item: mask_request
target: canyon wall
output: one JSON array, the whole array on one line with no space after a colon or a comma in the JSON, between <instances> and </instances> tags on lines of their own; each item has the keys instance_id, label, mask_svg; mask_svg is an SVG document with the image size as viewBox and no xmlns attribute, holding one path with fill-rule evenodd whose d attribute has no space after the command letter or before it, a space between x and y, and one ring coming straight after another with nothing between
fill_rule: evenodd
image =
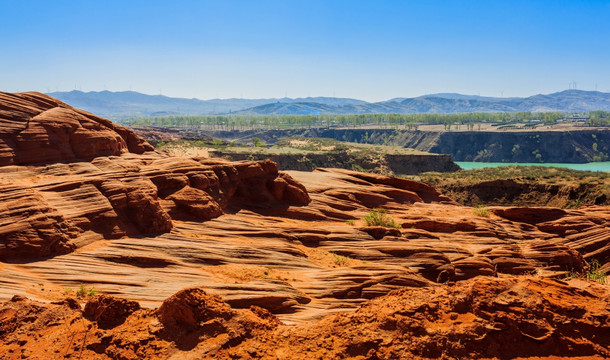
<instances>
[{"instance_id":1,"label":"canyon wall","mask_svg":"<svg viewBox=\"0 0 610 360\"><path fill-rule=\"evenodd\" d=\"M454 161L507 162L538 163L543 162L566 163L583 163L595 161L607 161L610 153L610 130L588 129L573 131L452 131L416 131L385 129L292 129L288 130L271 130L234 132L228 131L204 132L209 135L226 139L243 139L258 137L271 144L283 137L292 136L318 137L331 138L342 141L363 143L396 145L428 152L451 155Z\"/></svg>"},{"instance_id":2,"label":"canyon wall","mask_svg":"<svg viewBox=\"0 0 610 360\"><path fill-rule=\"evenodd\" d=\"M343 151L332 151L324 153L292 154L273 154L239 153L224 152L219 150L209 152L213 156L222 157L233 161L242 160L270 160L277 163L279 169L287 170L311 171L317 168L331 167L378 172L390 172L397 175L411 175L423 172L448 172L460 170L458 166L451 160L451 156L439 154L372 154L368 156L355 156Z\"/></svg>"}]
</instances>

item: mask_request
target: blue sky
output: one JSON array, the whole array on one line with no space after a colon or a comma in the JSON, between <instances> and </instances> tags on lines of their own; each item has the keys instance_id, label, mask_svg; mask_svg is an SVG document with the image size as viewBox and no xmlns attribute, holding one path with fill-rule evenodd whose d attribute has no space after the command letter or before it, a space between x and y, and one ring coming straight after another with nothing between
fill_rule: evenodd
<instances>
[{"instance_id":1,"label":"blue sky","mask_svg":"<svg viewBox=\"0 0 610 360\"><path fill-rule=\"evenodd\" d=\"M563 90L574 80L578 89L610 91L610 1L424 1L342 0L279 1L172 1L136 0L72 1L0 0L0 91L10 91L128 90L182 97L213 98L244 97L251 98L323 96L352 97L372 101L442 92L454 92L492 96L526 96Z\"/></svg>"}]
</instances>

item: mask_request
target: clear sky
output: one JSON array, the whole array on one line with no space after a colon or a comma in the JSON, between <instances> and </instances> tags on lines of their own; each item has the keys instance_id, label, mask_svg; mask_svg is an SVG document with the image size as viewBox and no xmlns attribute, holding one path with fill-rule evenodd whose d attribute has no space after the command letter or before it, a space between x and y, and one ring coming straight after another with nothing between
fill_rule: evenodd
<instances>
[{"instance_id":1,"label":"clear sky","mask_svg":"<svg viewBox=\"0 0 610 360\"><path fill-rule=\"evenodd\" d=\"M578 89L610 92L610 1L513 0L507 1L454 1L312 0L242 1L68 0L0 0L0 91L67 91L132 90L151 94L204 99L238 97L253 98L323 96L351 97L372 101L442 92L454 92L492 96L526 96L563 90L574 80Z\"/></svg>"}]
</instances>

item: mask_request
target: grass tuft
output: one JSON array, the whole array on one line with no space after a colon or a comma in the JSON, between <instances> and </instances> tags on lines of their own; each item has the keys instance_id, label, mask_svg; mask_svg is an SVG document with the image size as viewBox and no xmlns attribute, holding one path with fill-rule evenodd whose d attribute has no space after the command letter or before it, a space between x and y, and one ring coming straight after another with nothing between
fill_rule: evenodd
<instances>
[{"instance_id":1,"label":"grass tuft","mask_svg":"<svg viewBox=\"0 0 610 360\"><path fill-rule=\"evenodd\" d=\"M482 205L478 205L474 208L473 209L473 213L475 216L486 217L486 218L490 217L491 213L489 209L486 206Z\"/></svg>"},{"instance_id":2,"label":"grass tuft","mask_svg":"<svg viewBox=\"0 0 610 360\"><path fill-rule=\"evenodd\" d=\"M334 263L338 266L348 266L350 262L351 259L349 257L336 254L331 252L331 254L333 257Z\"/></svg>"},{"instance_id":3,"label":"grass tuft","mask_svg":"<svg viewBox=\"0 0 610 360\"><path fill-rule=\"evenodd\" d=\"M601 270L601 265L597 260L593 260L590 265L589 269L585 273L585 278L591 280L597 281L603 284L605 284L607 275L605 271Z\"/></svg>"},{"instance_id":4,"label":"grass tuft","mask_svg":"<svg viewBox=\"0 0 610 360\"><path fill-rule=\"evenodd\" d=\"M601 270L601 264L596 259L592 260L588 270L583 273L579 273L574 271L570 271L565 277L566 280L578 278L582 278L599 282L603 284L606 284L607 275L605 271Z\"/></svg>"},{"instance_id":5,"label":"grass tuft","mask_svg":"<svg viewBox=\"0 0 610 360\"><path fill-rule=\"evenodd\" d=\"M79 299L83 299L88 297L92 297L98 294L98 292L92 285L90 288L86 288L85 284L81 284L76 292L76 297Z\"/></svg>"},{"instance_id":6,"label":"grass tuft","mask_svg":"<svg viewBox=\"0 0 610 360\"><path fill-rule=\"evenodd\" d=\"M384 209L372 209L363 219L368 226L374 226L391 227L400 229L402 226L398 225L394 219L387 215L387 211Z\"/></svg>"}]
</instances>

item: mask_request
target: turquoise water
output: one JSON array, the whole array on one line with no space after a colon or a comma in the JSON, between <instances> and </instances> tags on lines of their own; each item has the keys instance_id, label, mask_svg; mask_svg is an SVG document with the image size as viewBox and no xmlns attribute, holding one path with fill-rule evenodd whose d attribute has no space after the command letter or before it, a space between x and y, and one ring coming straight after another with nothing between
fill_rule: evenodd
<instances>
[{"instance_id":1,"label":"turquoise water","mask_svg":"<svg viewBox=\"0 0 610 360\"><path fill-rule=\"evenodd\" d=\"M610 162L594 162L581 164L565 163L503 163L481 162L455 162L463 169L476 169L490 167L513 166L534 166L555 167L572 169L576 170L593 171L603 171L610 172Z\"/></svg>"}]
</instances>

